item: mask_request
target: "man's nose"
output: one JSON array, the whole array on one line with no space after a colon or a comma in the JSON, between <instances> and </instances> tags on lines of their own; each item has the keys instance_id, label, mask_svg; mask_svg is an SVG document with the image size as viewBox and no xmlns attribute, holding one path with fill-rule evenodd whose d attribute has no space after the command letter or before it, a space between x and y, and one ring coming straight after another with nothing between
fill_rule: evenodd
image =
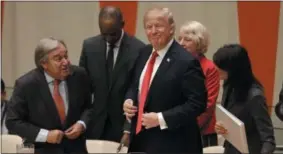
<instances>
[{"instance_id":1,"label":"man's nose","mask_svg":"<svg viewBox=\"0 0 283 154\"><path fill-rule=\"evenodd\" d=\"M62 64L65 65L67 65L69 63L69 59L67 58L63 58L62 60Z\"/></svg>"},{"instance_id":2,"label":"man's nose","mask_svg":"<svg viewBox=\"0 0 283 154\"><path fill-rule=\"evenodd\" d=\"M157 32L157 30L155 26L152 26L151 30L152 34L156 34Z\"/></svg>"}]
</instances>

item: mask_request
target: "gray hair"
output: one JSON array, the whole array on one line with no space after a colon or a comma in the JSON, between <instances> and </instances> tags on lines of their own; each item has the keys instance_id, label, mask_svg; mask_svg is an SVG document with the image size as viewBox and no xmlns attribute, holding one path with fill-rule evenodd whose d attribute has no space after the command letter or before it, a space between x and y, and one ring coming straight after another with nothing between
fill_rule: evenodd
<instances>
[{"instance_id":1,"label":"gray hair","mask_svg":"<svg viewBox=\"0 0 283 154\"><path fill-rule=\"evenodd\" d=\"M187 21L181 26L180 30L181 34L182 32L186 34L188 38L195 42L197 46L197 51L203 54L207 52L210 41L209 38L209 34L205 26L199 22L195 21Z\"/></svg>"},{"instance_id":2,"label":"gray hair","mask_svg":"<svg viewBox=\"0 0 283 154\"><path fill-rule=\"evenodd\" d=\"M40 40L35 49L34 57L35 63L37 68L42 68L41 63L47 61L48 57L48 54L53 51L58 47L60 43L66 47L67 49L65 42L63 40L59 40L52 37L47 37L49 38L44 38Z\"/></svg>"},{"instance_id":3,"label":"gray hair","mask_svg":"<svg viewBox=\"0 0 283 154\"><path fill-rule=\"evenodd\" d=\"M166 17L168 21L168 22L171 26L173 30L173 35L175 32L176 27L175 25L175 21L173 15L173 13L168 9L170 8L160 7L155 7L150 9L145 13L144 18L144 27L145 25L146 17L147 17L149 13L153 11L157 11L162 13L162 16Z\"/></svg>"}]
</instances>

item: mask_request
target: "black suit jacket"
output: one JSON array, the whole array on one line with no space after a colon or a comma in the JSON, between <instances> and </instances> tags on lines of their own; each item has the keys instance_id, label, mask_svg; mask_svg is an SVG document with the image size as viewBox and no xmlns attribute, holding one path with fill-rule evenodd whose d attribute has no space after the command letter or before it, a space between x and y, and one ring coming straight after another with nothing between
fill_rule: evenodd
<instances>
[{"instance_id":1,"label":"black suit jacket","mask_svg":"<svg viewBox=\"0 0 283 154\"><path fill-rule=\"evenodd\" d=\"M230 112L238 118L245 124L245 128L246 132L248 145L250 154L270 154L274 151L275 147L275 143L273 127L271 119L268 113L265 96L263 90L259 85L255 84L250 88L248 96L245 101L241 102L235 101L232 90L231 86L228 84L224 84L224 87L222 99L222 105ZM226 140L224 144L225 150L225 154L240 154L240 152L235 148Z\"/></svg>"},{"instance_id":2,"label":"black suit jacket","mask_svg":"<svg viewBox=\"0 0 283 154\"><path fill-rule=\"evenodd\" d=\"M91 97L89 82L88 77L84 69L76 66L71 66L71 75L68 76L66 80L68 89L68 94L69 106L65 124L62 125L54 102L43 71L37 68L29 72L16 80L14 91L8 106L6 123L8 130L13 132L26 140L26 142L34 142L41 128L49 130L58 129L64 131L67 129L79 120L84 121L87 127L89 123L92 112ZM86 153L86 141L84 134L74 140L70 140L64 137L61 144L35 143L35 152L39 154L70 152Z\"/></svg>"},{"instance_id":3,"label":"black suit jacket","mask_svg":"<svg viewBox=\"0 0 283 154\"><path fill-rule=\"evenodd\" d=\"M130 152L142 151L148 153L202 153L202 146L199 128L197 122L197 117L206 110L207 94L205 86L205 78L200 65L199 61L177 43L174 41L162 61L153 79L149 90L144 109L144 112L162 112L164 119L167 123L168 129L162 130L158 127L149 129L147 130L143 128L141 132L135 136L135 132L137 120L137 115L132 118L131 141L129 149ZM140 76L145 65L152 52L153 48L151 45L147 45L141 52L136 64L134 76L132 84L126 95L126 99L133 99L135 106L138 106L138 91Z\"/></svg>"},{"instance_id":4,"label":"black suit jacket","mask_svg":"<svg viewBox=\"0 0 283 154\"><path fill-rule=\"evenodd\" d=\"M131 78L132 68L141 48L146 45L134 37L129 36L127 33L124 33L121 43L113 72L112 80L112 84L108 86L107 78L106 57L106 42L101 35L100 35L86 39L83 43L83 47L79 65L86 69L91 79L92 91L94 95L94 105L95 113L92 118L91 127L88 131L88 137L94 139L103 139L102 136L103 134L107 133L108 136L111 136L109 140L116 141L120 141L123 131L123 127L126 120L122 109L126 91L129 86L129 82ZM110 125L105 123L107 122L112 124Z\"/></svg>"}]
</instances>

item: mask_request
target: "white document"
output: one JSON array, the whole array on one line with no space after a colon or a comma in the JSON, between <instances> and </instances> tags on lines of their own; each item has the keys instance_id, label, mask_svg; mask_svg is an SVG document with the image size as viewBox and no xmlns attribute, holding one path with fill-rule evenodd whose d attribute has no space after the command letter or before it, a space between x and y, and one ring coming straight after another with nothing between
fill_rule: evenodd
<instances>
[{"instance_id":1,"label":"white document","mask_svg":"<svg viewBox=\"0 0 283 154\"><path fill-rule=\"evenodd\" d=\"M231 113L219 104L217 104L216 109L216 117L217 121L221 122L228 131L228 134L222 136L228 141L236 148L242 153L249 153L248 148L248 146L246 136L245 127L244 123Z\"/></svg>"}]
</instances>

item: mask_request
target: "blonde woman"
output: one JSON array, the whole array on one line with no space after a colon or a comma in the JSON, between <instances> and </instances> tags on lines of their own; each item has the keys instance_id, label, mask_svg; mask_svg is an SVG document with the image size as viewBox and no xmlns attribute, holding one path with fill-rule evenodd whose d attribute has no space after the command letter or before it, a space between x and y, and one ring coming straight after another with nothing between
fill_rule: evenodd
<instances>
[{"instance_id":1,"label":"blonde woman","mask_svg":"<svg viewBox=\"0 0 283 154\"><path fill-rule=\"evenodd\" d=\"M205 57L204 55L207 51L209 43L209 35L205 26L200 23L196 21L190 21L186 22L181 26L180 31L178 38L179 43L189 52L190 52L199 59L203 72L206 78L206 86L208 94L208 99L206 112L205 112L200 116L198 118L198 123L202 134L203 146L204 147L217 145L217 135L214 129L215 123L216 123L215 110L216 101L218 96L219 90L220 85L219 84L220 78L219 80L219 75L215 66L213 62Z\"/></svg>"}]
</instances>

